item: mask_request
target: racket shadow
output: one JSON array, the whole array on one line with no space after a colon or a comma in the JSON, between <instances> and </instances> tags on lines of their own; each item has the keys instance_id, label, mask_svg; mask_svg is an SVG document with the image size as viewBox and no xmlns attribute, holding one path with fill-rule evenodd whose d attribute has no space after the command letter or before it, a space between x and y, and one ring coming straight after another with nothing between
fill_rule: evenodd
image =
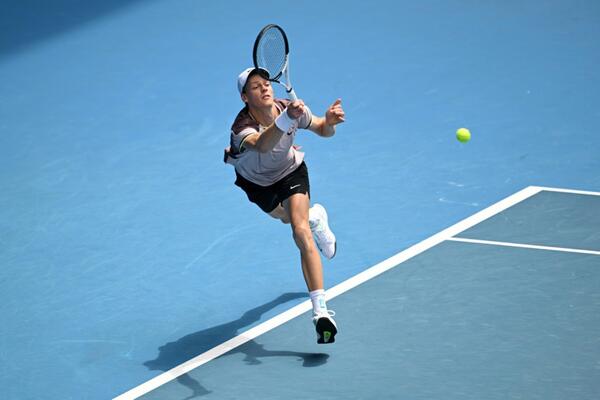
<instances>
[{"instance_id":1,"label":"racket shadow","mask_svg":"<svg viewBox=\"0 0 600 400\"><path fill-rule=\"evenodd\" d=\"M277 306L293 300L307 297L307 293L286 293L269 302L245 312L239 319L213 327L189 334L173 342L168 343L160 347L158 356L153 360L145 361L144 365L151 370L167 371L205 352L238 335L251 325L259 320L263 314ZM220 357L226 357L234 354L241 353L245 355L244 361L246 365L261 365L260 359L270 357L291 357L302 362L302 367L315 367L325 364L329 358L329 354L319 353L309 353L281 350L266 350L263 345L252 340ZM186 400L212 393L197 380L187 373L177 378L178 382L193 392Z\"/></svg>"}]
</instances>

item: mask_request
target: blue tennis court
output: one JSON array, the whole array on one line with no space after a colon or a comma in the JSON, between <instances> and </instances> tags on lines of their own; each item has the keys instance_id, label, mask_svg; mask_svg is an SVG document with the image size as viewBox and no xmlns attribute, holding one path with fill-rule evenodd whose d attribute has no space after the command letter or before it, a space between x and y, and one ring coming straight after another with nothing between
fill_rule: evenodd
<instances>
[{"instance_id":1,"label":"blue tennis court","mask_svg":"<svg viewBox=\"0 0 600 400\"><path fill-rule=\"evenodd\" d=\"M328 398L435 398L458 399L468 398L593 399L600 390L598 349L600 345L600 275L598 271L600 252L599 219L600 193L573 193L537 188L528 188L507 201L498 204L397 255L372 269L367 278L354 278L332 289L337 296L330 302L342 316L339 320L344 329L339 343L326 347L315 345L306 324L310 314L305 313L274 329L269 322L264 324L266 333L254 338L254 332L240 332L240 345L231 341L218 352L206 354L119 398L179 399L199 397L231 399ZM206 342L210 332L200 331L161 347L159 355L152 363L165 367L175 357ZM579 238L578 248L570 248L572 236ZM568 238L560 237L566 232L573 234ZM231 324L244 325L241 319Z\"/></svg>"},{"instance_id":2,"label":"blue tennis court","mask_svg":"<svg viewBox=\"0 0 600 400\"><path fill-rule=\"evenodd\" d=\"M596 1L384 1L277 2L129 0L51 1L25 0L2 5L0 48L0 399L125 399L354 398L543 398L596 399L600 379L599 312L600 152L600 4ZM242 105L235 78L252 63L252 44L260 28L271 22L284 26L290 41L291 75L296 93L319 116L340 97L347 117L333 138L324 139L303 130L297 137L309 168L312 200L325 205L338 241L338 255L324 264L325 284L340 332L334 345L317 346L298 254L289 227L268 218L235 186L233 169L222 161L232 122ZM454 132L463 126L473 133L469 143L458 143Z\"/></svg>"}]
</instances>

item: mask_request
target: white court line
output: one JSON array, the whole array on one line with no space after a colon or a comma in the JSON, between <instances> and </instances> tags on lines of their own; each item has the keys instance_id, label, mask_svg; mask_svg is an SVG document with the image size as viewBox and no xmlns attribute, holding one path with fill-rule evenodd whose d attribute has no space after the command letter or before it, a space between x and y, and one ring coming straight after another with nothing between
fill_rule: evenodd
<instances>
[{"instance_id":1,"label":"white court line","mask_svg":"<svg viewBox=\"0 0 600 400\"><path fill-rule=\"evenodd\" d=\"M576 253L596 255L600 255L600 251L558 247L538 245L524 244L519 243L507 242L485 240L473 239L458 237L447 238L448 241L464 242L469 243L491 245L509 247L532 249L554 251Z\"/></svg>"},{"instance_id":2,"label":"white court line","mask_svg":"<svg viewBox=\"0 0 600 400\"><path fill-rule=\"evenodd\" d=\"M181 376L198 367L236 348L270 330L306 312L312 308L310 300L307 300L251 329L223 343L180 365L173 368L113 399L114 400L129 400L136 399Z\"/></svg>"},{"instance_id":3,"label":"white court line","mask_svg":"<svg viewBox=\"0 0 600 400\"><path fill-rule=\"evenodd\" d=\"M326 296L329 300L371 279L442 242L479 223L528 198L540 192L543 188L530 186L465 219L409 248L379 263L326 291ZM137 398L216 358L241 345L308 311L312 308L311 304L308 300L275 317L274 317L206 352L144 383L113 399L114 400L132 400Z\"/></svg>"},{"instance_id":4,"label":"white court line","mask_svg":"<svg viewBox=\"0 0 600 400\"><path fill-rule=\"evenodd\" d=\"M589 195L596 196L600 196L600 192L588 191L577 190L567 189L556 188L546 187L536 187L539 189L545 191L549 191L563 193L574 194Z\"/></svg>"}]
</instances>

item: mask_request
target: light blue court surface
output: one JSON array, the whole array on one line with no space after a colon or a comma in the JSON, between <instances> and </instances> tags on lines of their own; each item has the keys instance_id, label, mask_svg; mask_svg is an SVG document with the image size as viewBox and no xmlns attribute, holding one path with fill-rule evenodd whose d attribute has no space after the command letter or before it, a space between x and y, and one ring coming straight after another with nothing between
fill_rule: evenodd
<instances>
[{"instance_id":1,"label":"light blue court surface","mask_svg":"<svg viewBox=\"0 0 600 400\"><path fill-rule=\"evenodd\" d=\"M301 399L310 398L343 399L407 398L416 399L499 399L516 398L539 399L594 399L600 391L600 242L587 248L592 254L574 253L561 242L561 226L569 226L573 220L583 221L573 233L580 237L597 237L598 225L594 218L600 209L600 195L565 194L544 191L456 236L479 239L493 235L534 240L537 246L564 245L561 251L516 247L527 243L512 243L511 247L459 242L451 238L329 302L338 313L341 332L337 344L328 346L316 345L308 327L308 313L249 342L149 393L143 399L213 398L218 399ZM174 356L206 341L206 332L197 332L177 342L165 344L154 364L167 363ZM524 234L523 225L538 222ZM580 207L584 199L589 208Z\"/></svg>"},{"instance_id":2,"label":"light blue court surface","mask_svg":"<svg viewBox=\"0 0 600 400\"><path fill-rule=\"evenodd\" d=\"M265 217L233 184L233 170L221 162L232 120L242 106L234 80L251 62L252 43L261 26L276 22L286 28L291 44L291 76L297 93L319 116L338 97L342 98L348 121L327 141L304 131L297 136L309 166L313 201L325 204L339 242L339 255L324 264L328 289L530 185L600 191L600 2L588 0L510 1L346 1L260 2L179 0L23 1L2 4L0 44L0 399L111 399L305 301L306 290L289 228ZM310 324L303 315L157 390L173 390L182 398L211 392L212 398L234 398L240 386L256 396L274 396L281 386L261 385L262 392L249 389L265 381L283 383L282 377L299 376L283 386L291 391L311 376L336 382L343 378L348 391L370 380L384 397L391 389L407 398L434 397L436 393L504 393L504 397L583 398L595 388L598 353L588 348L598 338L595 255L515 246L506 243L598 251L598 205L591 196L543 191L363 285L338 296L331 302L343 331L336 346L316 347ZM455 141L454 132L461 126L470 128L474 138L466 145ZM381 319L402 323L393 331L373 332ZM472 371L478 372L477 386L463 386ZM368 361L357 345L370 345ZM381 372L385 360L396 375ZM376 288L378 298L363 294Z\"/></svg>"}]
</instances>

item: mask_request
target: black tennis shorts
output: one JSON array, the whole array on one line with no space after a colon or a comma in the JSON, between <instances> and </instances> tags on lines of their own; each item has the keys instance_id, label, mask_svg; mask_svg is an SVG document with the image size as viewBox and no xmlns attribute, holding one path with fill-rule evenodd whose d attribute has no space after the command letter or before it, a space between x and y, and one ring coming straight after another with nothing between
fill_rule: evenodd
<instances>
[{"instance_id":1,"label":"black tennis shorts","mask_svg":"<svg viewBox=\"0 0 600 400\"><path fill-rule=\"evenodd\" d=\"M277 182L269 186L264 187L256 184L244 178L236 172L236 179L235 184L244 190L249 200L253 203L257 204L264 212L269 213L275 209L280 204L292 195L297 193L308 194L310 198L310 187L307 167L303 161L298 168Z\"/></svg>"}]
</instances>

